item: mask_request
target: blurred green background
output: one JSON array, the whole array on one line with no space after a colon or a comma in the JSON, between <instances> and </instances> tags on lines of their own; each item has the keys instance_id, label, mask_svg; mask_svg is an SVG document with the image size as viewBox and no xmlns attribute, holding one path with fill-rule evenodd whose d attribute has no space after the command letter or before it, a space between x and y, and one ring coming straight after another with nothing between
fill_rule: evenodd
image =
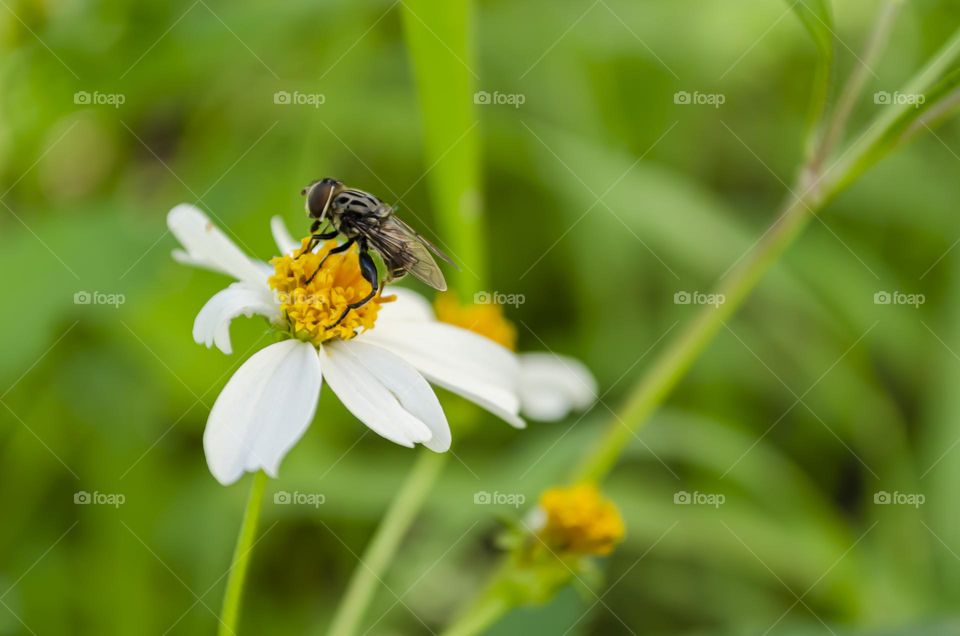
<instances>
[{"instance_id":1,"label":"blurred green background","mask_svg":"<svg viewBox=\"0 0 960 636\"><path fill-rule=\"evenodd\" d=\"M279 213L298 234L307 230L298 191L309 179L331 174L412 210L432 234L421 117L396 2L4 2L0 6L0 266L5 275L0 366L0 634L212 634L249 481L224 489L207 472L200 443L206 414L230 374L266 336L261 320L235 322L233 357L195 345L189 333L197 311L227 280L173 263L165 212L184 200L207 210L253 255L273 255L268 219ZM960 469L960 226L957 220L959 129L952 124L920 138L867 175L816 220L714 343L632 447L607 485L627 519L628 539L602 566L608 585L594 595L569 589L547 606L516 611L493 629L495 634L960 634L960 517L955 489ZM700 307L675 303L675 294L706 292L763 234L799 162L815 48L785 1L489 0L474 5L472 72L492 103L478 103L469 136L482 147L491 290L526 298L507 313L518 325L521 350L549 349L581 358L597 374L603 401L584 416L516 431L486 415L472 428L474 407L445 395L456 453L380 589L366 625L374 635L438 632L485 578L496 559L497 516L524 512L473 503L477 491L523 493L529 502L563 476L653 358ZM244 606L243 631L249 634L322 634L359 555L415 456L371 435L325 391L317 419L271 485ZM875 91L894 92L960 23L960 7L947 0L907 2L853 120L858 127L876 113ZM839 73L851 70L878 3L853 0L835 6ZM324 495L320 506L273 504L279 491ZM723 96L723 105L675 104L677 91ZM722 506L675 504L682 492L724 496ZM123 496L123 505L77 505L79 492ZM874 302L882 292L923 295L920 306ZM79 303L85 294L118 295L119 306Z\"/></svg>"}]
</instances>

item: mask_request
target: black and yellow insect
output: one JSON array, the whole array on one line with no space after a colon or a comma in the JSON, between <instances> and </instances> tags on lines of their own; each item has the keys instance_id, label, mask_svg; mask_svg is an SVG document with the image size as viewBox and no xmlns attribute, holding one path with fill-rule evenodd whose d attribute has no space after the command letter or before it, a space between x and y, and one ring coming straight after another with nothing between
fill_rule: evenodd
<instances>
[{"instance_id":1,"label":"black and yellow insect","mask_svg":"<svg viewBox=\"0 0 960 636\"><path fill-rule=\"evenodd\" d=\"M401 220L396 214L394 208L370 193L346 187L341 181L328 177L311 183L300 192L306 197L305 205L308 216L314 220L310 228L311 240L306 251L312 250L318 242L342 236L347 240L329 251L324 259L331 254L342 253L357 244L361 275L371 284L371 292L364 298L348 306L332 327L340 323L350 310L359 308L371 300L384 284L400 278L409 273L438 291L445 291L447 287L443 274L430 252L456 267L455 263L438 248ZM372 250L380 255L385 267L384 275L380 277L375 262L368 253ZM321 231L326 223L330 228L326 231Z\"/></svg>"}]
</instances>

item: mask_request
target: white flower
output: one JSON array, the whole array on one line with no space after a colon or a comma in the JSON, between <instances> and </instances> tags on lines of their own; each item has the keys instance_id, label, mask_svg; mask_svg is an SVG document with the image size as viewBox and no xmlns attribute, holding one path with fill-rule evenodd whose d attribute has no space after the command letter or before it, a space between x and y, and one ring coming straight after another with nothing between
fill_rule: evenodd
<instances>
[{"instance_id":1,"label":"white flower","mask_svg":"<svg viewBox=\"0 0 960 636\"><path fill-rule=\"evenodd\" d=\"M523 428L518 395L520 365L510 350L467 330L429 320L429 304L415 293L397 288L354 311L338 326L330 327L345 304L365 295L371 287L359 277L355 254L333 255L308 284L303 269L317 270L325 249L295 259L290 256L299 247L277 218L272 223L273 234L284 257L275 260L275 266L249 258L198 209L183 203L170 211L167 224L184 249L173 252L177 261L229 275L238 280L211 298L197 315L192 332L196 341L229 354L232 350L228 326L234 317L260 315L293 337L267 346L250 357L229 380L211 410L204 434L204 448L209 468L216 479L226 486L248 472L263 470L274 478L285 455L300 439L314 418L322 383L326 382L349 411L380 436L410 448L419 443L439 453L448 450L452 439L446 417L428 380L476 403L516 427Z\"/></svg>"}]
</instances>

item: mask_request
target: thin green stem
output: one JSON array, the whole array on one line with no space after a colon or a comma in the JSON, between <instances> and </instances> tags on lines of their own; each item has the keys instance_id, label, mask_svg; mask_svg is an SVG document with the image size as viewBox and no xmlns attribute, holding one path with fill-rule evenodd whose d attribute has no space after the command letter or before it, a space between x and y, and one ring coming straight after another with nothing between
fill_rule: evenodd
<instances>
[{"instance_id":1,"label":"thin green stem","mask_svg":"<svg viewBox=\"0 0 960 636\"><path fill-rule=\"evenodd\" d=\"M241 607L244 585L262 506L262 501L268 478L264 472L258 472L254 475L241 527L236 544L223 602L218 632L219 636L236 636Z\"/></svg>"},{"instance_id":2,"label":"thin green stem","mask_svg":"<svg viewBox=\"0 0 960 636\"><path fill-rule=\"evenodd\" d=\"M884 109L869 126L866 131L845 153L840 162L828 171L843 176L833 179L835 191L842 190L880 158L874 150L883 145L885 139L905 113L915 107L906 102L893 104ZM960 57L960 27L941 48L907 84L901 92L908 95L921 95L931 88Z\"/></svg>"},{"instance_id":3,"label":"thin green stem","mask_svg":"<svg viewBox=\"0 0 960 636\"><path fill-rule=\"evenodd\" d=\"M604 478L615 464L625 447L634 437L637 429L662 402L683 376L727 319L733 315L769 268L794 240L821 204L811 195L792 197L758 246L725 280L718 290L726 300L715 308L711 306L702 309L695 319L657 360L650 372L631 392L621 412L608 427L607 432L574 472L573 481L598 481Z\"/></svg>"},{"instance_id":4,"label":"thin green stem","mask_svg":"<svg viewBox=\"0 0 960 636\"><path fill-rule=\"evenodd\" d=\"M835 147L840 141L849 119L872 72L872 67L879 58L889 38L890 33L904 0L886 0L879 12L871 31L863 54L842 91L828 125L827 130L811 164L814 172L818 172Z\"/></svg>"},{"instance_id":5,"label":"thin green stem","mask_svg":"<svg viewBox=\"0 0 960 636\"><path fill-rule=\"evenodd\" d=\"M367 608L386 569L391 562L402 540L423 503L427 494L441 472L449 455L423 450L419 454L411 471L360 559L360 564L354 571L346 592L334 617L329 633L333 636L349 636L357 632Z\"/></svg>"},{"instance_id":6,"label":"thin green stem","mask_svg":"<svg viewBox=\"0 0 960 636\"><path fill-rule=\"evenodd\" d=\"M891 107L883 113L862 138L851 146L836 165L824 168L816 164L824 153L816 152L811 162L801 172L801 177L791 196L775 223L764 236L764 240L738 268L728 276L718 290L726 299L718 308L705 307L674 344L658 359L650 373L630 394L620 416L613 421L593 452L589 453L574 474L574 480L600 480L607 474L640 427L676 385L723 324L739 307L763 275L793 241L808 221L822 206L855 178L850 172L855 171L872 148L872 143L863 141L878 135L896 120L899 107ZM960 29L908 85L907 91L922 91L936 80L960 53ZM888 6L882 9L868 46L868 57L875 59L896 14L896 7ZM853 101L862 89L863 80L855 73L843 94ZM840 123L845 124L848 116L840 112ZM838 137L842 135L842 127L833 133ZM833 143L829 135L822 143Z\"/></svg>"}]
</instances>

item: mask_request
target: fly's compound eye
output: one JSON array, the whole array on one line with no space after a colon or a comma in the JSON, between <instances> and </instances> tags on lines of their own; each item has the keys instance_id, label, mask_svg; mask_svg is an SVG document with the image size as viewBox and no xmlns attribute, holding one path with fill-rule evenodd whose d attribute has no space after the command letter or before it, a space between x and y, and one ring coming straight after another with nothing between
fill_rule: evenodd
<instances>
[{"instance_id":1,"label":"fly's compound eye","mask_svg":"<svg viewBox=\"0 0 960 636\"><path fill-rule=\"evenodd\" d=\"M305 189L307 200L306 204L310 216L314 218L320 218L329 203L337 183L326 179L315 183Z\"/></svg>"}]
</instances>

